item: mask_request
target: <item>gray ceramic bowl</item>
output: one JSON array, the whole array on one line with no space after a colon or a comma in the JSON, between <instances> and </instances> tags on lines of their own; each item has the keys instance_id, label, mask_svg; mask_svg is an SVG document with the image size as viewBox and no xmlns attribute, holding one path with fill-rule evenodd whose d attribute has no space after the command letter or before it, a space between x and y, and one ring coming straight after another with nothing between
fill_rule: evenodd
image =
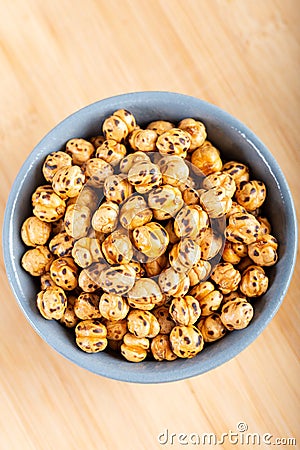
<instances>
[{"instance_id":1,"label":"gray ceramic bowl","mask_svg":"<svg viewBox=\"0 0 300 450\"><path fill-rule=\"evenodd\" d=\"M64 356L80 366L100 375L118 380L143 383L154 383L174 381L195 376L208 371L224 363L237 355L258 337L276 313L286 293L294 267L297 244L296 218L291 194L283 174L273 156L265 146L246 126L230 115L217 107L199 99L175 93L163 92L138 92L118 96L99 101L80 110L67 118L50 131L34 149L26 160L15 180L7 204L3 232L3 240L5 264L9 281L16 298L23 312L37 333L52 347ZM131 363L105 352L91 355L83 352L75 346L73 334L56 322L45 320L37 311L35 297L38 290L38 283L21 268L20 260L25 248L20 238L20 228L22 223L31 213L30 197L33 191L42 181L41 169L43 160L48 153L62 148L68 139L75 137L87 137L99 134L103 119L114 111L121 108L128 109L135 115L139 124L161 119L177 122L183 118L190 117L202 120L207 127L209 139L220 149L226 160L234 159L248 164L251 168L253 176L264 181L268 189L266 208L273 227L273 233L279 241L279 262L269 270L270 278L270 288L264 296L255 302L255 317L246 329L232 332L223 339L208 346L194 359L178 359L172 362L158 362L146 361L137 364Z\"/></svg>"}]
</instances>

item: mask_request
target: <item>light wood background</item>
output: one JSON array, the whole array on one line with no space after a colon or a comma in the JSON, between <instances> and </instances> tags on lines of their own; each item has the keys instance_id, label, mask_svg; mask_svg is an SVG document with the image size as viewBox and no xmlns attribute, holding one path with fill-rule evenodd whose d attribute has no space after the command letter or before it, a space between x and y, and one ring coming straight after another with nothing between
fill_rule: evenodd
<instances>
[{"instance_id":1,"label":"light wood background","mask_svg":"<svg viewBox=\"0 0 300 450\"><path fill-rule=\"evenodd\" d=\"M245 122L270 148L284 171L299 209L300 176L299 125L300 101L299 62L300 58L299 43L300 4L297 0L63 0L0 0L0 134L1 176L0 203L2 221L6 200L13 181L26 156L47 131L72 112L92 102L115 94L143 90L169 90L193 95L216 104ZM0 359L0 448L4 450L61 450L70 449L149 450L163 448L198 448L194 445L181 445L175 438L174 445L159 445L157 436L167 428L169 433L212 432L219 434L236 429L237 423L246 422L249 432L269 433L276 437L296 437L300 449L299 410L299 328L300 268L298 264L285 300L274 320L253 344L235 359L207 374L185 381L161 385L136 385L117 382L96 376L67 361L47 346L32 329L20 311L10 291L1 255ZM219 449L246 448L226 442ZM265 445L253 448L271 448Z\"/></svg>"}]
</instances>

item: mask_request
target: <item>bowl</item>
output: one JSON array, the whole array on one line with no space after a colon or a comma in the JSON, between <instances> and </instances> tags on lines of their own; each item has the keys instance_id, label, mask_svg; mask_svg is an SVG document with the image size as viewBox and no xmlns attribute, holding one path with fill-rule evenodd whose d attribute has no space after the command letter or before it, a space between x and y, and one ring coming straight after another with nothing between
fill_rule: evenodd
<instances>
[{"instance_id":1,"label":"bowl","mask_svg":"<svg viewBox=\"0 0 300 450\"><path fill-rule=\"evenodd\" d=\"M143 383L158 383L174 381L196 376L211 370L236 356L258 337L274 316L283 300L290 282L295 262L297 245L297 223L291 194L285 178L278 164L270 152L254 133L238 120L214 105L193 97L171 92L136 92L113 97L96 102L70 115L47 134L33 150L25 161L14 182L6 206L3 230L3 244L5 265L9 282L20 307L34 329L51 347L68 359L80 366L99 375L120 381ZM84 353L76 346L73 334L55 321L48 321L41 316L36 307L36 294L39 289L37 281L22 269L20 261L25 249L20 237L20 229L23 222L31 213L30 198L36 187L42 183L42 163L48 153L62 149L67 141L74 137L89 137L100 133L102 120L119 108L125 108L134 114L139 124L161 119L177 122L186 117L191 117L202 121L206 124L209 140L222 151L223 158L238 160L250 166L254 178L264 180L268 190L266 209L272 225L272 231L279 243L279 262L269 270L270 286L266 294L254 302L255 314L249 326L242 330L232 332L220 340L208 346L193 359L180 359L170 362L143 361L137 364L132 363L106 352L91 354Z\"/></svg>"}]
</instances>

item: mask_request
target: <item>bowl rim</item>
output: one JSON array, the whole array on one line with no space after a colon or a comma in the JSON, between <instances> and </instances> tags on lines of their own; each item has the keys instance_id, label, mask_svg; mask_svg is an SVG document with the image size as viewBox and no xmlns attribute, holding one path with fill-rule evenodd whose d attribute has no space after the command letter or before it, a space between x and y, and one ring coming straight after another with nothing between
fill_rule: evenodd
<instances>
[{"instance_id":1,"label":"bowl rim","mask_svg":"<svg viewBox=\"0 0 300 450\"><path fill-rule=\"evenodd\" d=\"M5 210L2 232L3 252L6 273L13 293L21 310L33 328L44 341L60 354L77 365L104 377L120 381L148 384L170 382L194 377L211 370L230 360L247 348L262 332L276 314L286 294L295 268L298 238L296 213L291 192L286 179L276 159L263 142L244 124L229 113L215 105L199 98L184 94L166 91L140 91L112 96L92 103L78 110L66 117L51 129L37 144L29 154L23 163L14 181L9 194ZM144 372L130 371L127 375L126 370L119 373L117 369L111 373L107 373L104 366L103 371L95 370L85 361L79 361L68 352L56 347L49 340L49 336L41 330L29 316L20 299L21 292L16 277L16 269L13 252L12 237L12 219L21 182L34 164L38 162L43 151L43 142L65 126L68 122L81 114L95 109L100 103L104 106L116 102L121 104L131 99L135 99L139 97L145 100L156 97L162 100L175 99L179 104L189 100L195 102L201 107L207 108L222 120L230 123L232 128L256 150L269 168L283 193L285 204L290 213L290 239L295 243L294 247L288 249L289 255L290 269L277 302L267 317L264 317L264 324L259 321L252 324L251 332L233 346L229 347L226 352L214 361L212 360L207 361L204 368L199 365L187 365L187 369L174 370L170 364L170 371L158 374L156 370Z\"/></svg>"}]
</instances>

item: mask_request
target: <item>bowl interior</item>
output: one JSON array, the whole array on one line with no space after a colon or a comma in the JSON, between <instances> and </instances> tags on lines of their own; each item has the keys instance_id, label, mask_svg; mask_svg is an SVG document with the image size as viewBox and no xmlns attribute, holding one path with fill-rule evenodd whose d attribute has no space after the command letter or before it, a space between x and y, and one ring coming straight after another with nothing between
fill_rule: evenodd
<instances>
[{"instance_id":1,"label":"bowl interior","mask_svg":"<svg viewBox=\"0 0 300 450\"><path fill-rule=\"evenodd\" d=\"M286 292L291 276L295 260L297 234L295 214L292 199L285 179L273 156L251 131L237 120L217 107L195 98L179 94L163 92L144 92L118 96L95 103L71 115L51 131L36 147L22 166L11 191L6 210L3 232L3 239L5 263L9 280L15 295L24 313L32 325L42 338L61 354L81 366L95 373L115 379L126 381L148 383L173 381L201 374L227 361L239 353L257 337L275 314ZM39 284L20 267L20 259L26 249L20 238L20 229L23 222L31 213L30 198L35 188L43 182L41 170L43 161L48 153L62 149L67 141L74 137L89 137L100 134L103 120L114 111L121 108L128 109L134 114L139 124L144 124L161 119L177 122L186 117L191 117L203 121L207 128L209 140L221 151L223 159L241 161L251 168L252 178L264 180L268 191L265 209L267 215L271 221L273 232L279 243L279 262L267 271L270 278L270 288L264 296L254 301L255 317L246 329L230 333L223 339L207 346L196 358L162 362L146 361L138 364L134 364L105 352L92 355L87 354L76 348L73 333L54 321L47 321L37 312L35 299Z\"/></svg>"}]
</instances>

